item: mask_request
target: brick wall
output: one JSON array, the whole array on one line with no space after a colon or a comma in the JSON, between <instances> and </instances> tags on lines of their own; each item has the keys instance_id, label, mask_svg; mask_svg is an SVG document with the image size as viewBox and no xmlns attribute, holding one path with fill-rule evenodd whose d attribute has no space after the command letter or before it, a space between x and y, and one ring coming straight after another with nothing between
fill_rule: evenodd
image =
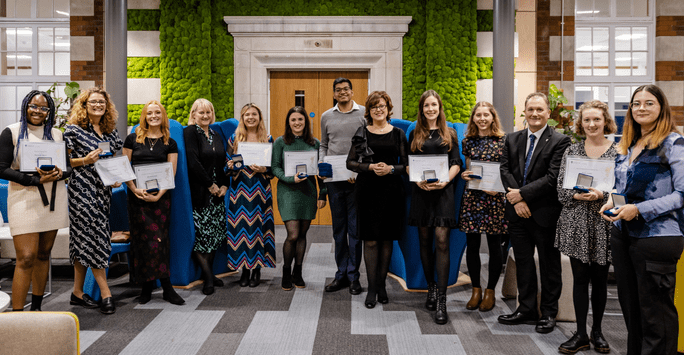
<instances>
[{"instance_id":1,"label":"brick wall","mask_svg":"<svg viewBox=\"0 0 684 355\"><path fill-rule=\"evenodd\" d=\"M668 14L664 15L656 16L656 36L659 40L656 42L664 45L660 48L656 48L655 78L657 83L664 91L671 106L673 116L680 126L684 125L684 48L681 48L681 43L684 42L684 1L676 8L658 9L657 14ZM656 6L661 5L656 2Z\"/></svg>"},{"instance_id":2,"label":"brick wall","mask_svg":"<svg viewBox=\"0 0 684 355\"><path fill-rule=\"evenodd\" d=\"M547 93L551 82L557 82L561 80L561 65L563 68L563 77L564 87L574 81L574 57L566 58L561 64L560 41L568 37L574 37L575 33L575 20L574 16L568 16L566 10L566 16L562 17L555 14L551 14L551 2L561 3L557 0L538 0L536 12L537 16L536 20L537 68L537 91ZM551 37L560 37L557 48L551 48ZM563 20L565 22L563 27L562 25Z\"/></svg>"},{"instance_id":3,"label":"brick wall","mask_svg":"<svg viewBox=\"0 0 684 355\"><path fill-rule=\"evenodd\" d=\"M87 47L72 50L71 73L71 81L94 81L96 86L103 86L104 82L104 0L93 0L93 16L70 16L70 33L73 38L93 38L93 42L92 49L89 44ZM83 58L88 58L93 60L80 60ZM80 51L76 56L72 53ZM71 44L74 45L74 40Z\"/></svg>"}]
</instances>

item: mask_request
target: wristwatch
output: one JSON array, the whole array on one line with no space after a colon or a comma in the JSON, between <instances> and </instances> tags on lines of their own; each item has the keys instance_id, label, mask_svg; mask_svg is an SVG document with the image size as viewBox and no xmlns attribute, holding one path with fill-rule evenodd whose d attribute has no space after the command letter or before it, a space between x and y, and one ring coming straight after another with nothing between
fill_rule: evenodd
<instances>
[{"instance_id":1,"label":"wristwatch","mask_svg":"<svg viewBox=\"0 0 684 355\"><path fill-rule=\"evenodd\" d=\"M391 174L394 174L395 170L394 166L392 164L391 166Z\"/></svg>"}]
</instances>

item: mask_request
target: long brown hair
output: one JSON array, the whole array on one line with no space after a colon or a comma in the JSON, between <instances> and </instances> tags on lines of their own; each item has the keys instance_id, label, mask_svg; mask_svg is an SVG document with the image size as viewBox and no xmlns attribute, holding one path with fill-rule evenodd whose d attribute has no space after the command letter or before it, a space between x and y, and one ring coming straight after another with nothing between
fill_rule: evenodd
<instances>
[{"instance_id":1,"label":"long brown hair","mask_svg":"<svg viewBox=\"0 0 684 355\"><path fill-rule=\"evenodd\" d=\"M448 147L448 151L452 150L453 138L453 131L448 129L446 122L446 118L444 113L442 101L440 96L435 90L427 90L422 95L419 101L419 107L413 139L411 146L411 152L422 151L423 146L429 135L429 125L423 111L423 107L426 101L429 97L433 97L437 99L439 106L439 112L436 123L438 128L439 134L442 140L441 145Z\"/></svg>"},{"instance_id":2,"label":"long brown hair","mask_svg":"<svg viewBox=\"0 0 684 355\"><path fill-rule=\"evenodd\" d=\"M87 111L87 102L91 95L97 93L105 97L106 102L106 110L99 123L100 131L104 134L109 134L115 129L118 113L108 93L100 87L92 87L82 92L77 98L73 104L68 123L71 124L77 125L85 129L90 122Z\"/></svg>"},{"instance_id":3,"label":"long brown hair","mask_svg":"<svg viewBox=\"0 0 684 355\"><path fill-rule=\"evenodd\" d=\"M160 128L164 144L168 145L169 140L170 136L169 121L166 110L162 104L156 100L152 100L147 102L143 108L141 114L139 126L136 129L136 142L143 144L145 139L148 135L149 129L149 124L147 121L147 111L150 105L156 105L160 108L162 115L162 120Z\"/></svg>"},{"instance_id":4,"label":"long brown hair","mask_svg":"<svg viewBox=\"0 0 684 355\"><path fill-rule=\"evenodd\" d=\"M302 138L307 145L315 146L315 140L312 134L311 126L308 114L305 109L301 106L293 106L288 112L286 116L286 120L285 133L283 137L285 143L289 145L294 143L295 137L289 122L290 116L294 113L298 113L303 115L305 120L305 125L303 133Z\"/></svg>"},{"instance_id":5,"label":"long brown hair","mask_svg":"<svg viewBox=\"0 0 684 355\"><path fill-rule=\"evenodd\" d=\"M653 149L660 145L671 132L680 133L677 128L674 119L672 118L671 111L668 101L665 95L659 87L654 85L642 85L635 90L630 100L630 104L626 114L623 126L623 135L619 143L618 148L619 153L623 155L627 154L629 149L636 141L642 137L640 124L634 120L632 112L632 105L635 95L641 91L645 91L656 97L660 106L660 111L655 124L655 128L649 133L645 139L645 147L649 149Z\"/></svg>"},{"instance_id":6,"label":"long brown hair","mask_svg":"<svg viewBox=\"0 0 684 355\"><path fill-rule=\"evenodd\" d=\"M474 122L474 117L476 112L478 108L483 107L488 108L492 117L492 123L490 128L492 136L498 137L502 137L506 134L501 127L499 116L496 110L492 104L488 102L484 101L480 101L475 104L473 108L467 125L465 137L470 138L479 136L479 131L477 126Z\"/></svg>"},{"instance_id":7,"label":"long brown hair","mask_svg":"<svg viewBox=\"0 0 684 355\"><path fill-rule=\"evenodd\" d=\"M240 119L237 127L235 131L235 138L233 147L233 151L237 152L238 143L246 141L247 137L247 129L244 123L244 116L247 111L251 108L256 108L259 118L259 122L257 128L257 136L258 142L263 143L268 142L268 136L263 118L262 111L256 104L252 103L247 103L241 110Z\"/></svg>"}]
</instances>

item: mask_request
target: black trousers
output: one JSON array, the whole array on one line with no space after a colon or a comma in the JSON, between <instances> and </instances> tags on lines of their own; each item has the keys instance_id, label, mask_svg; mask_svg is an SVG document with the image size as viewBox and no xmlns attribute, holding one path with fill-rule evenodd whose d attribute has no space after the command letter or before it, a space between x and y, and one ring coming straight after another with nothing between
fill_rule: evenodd
<instances>
[{"instance_id":1,"label":"black trousers","mask_svg":"<svg viewBox=\"0 0 684 355\"><path fill-rule=\"evenodd\" d=\"M509 232L516 262L516 274L519 304L517 311L527 314L537 315L537 295L538 291L536 266L534 259L535 246L538 252L539 265L541 282L541 301L540 308L542 316L550 316L555 318L558 312L558 300L561 294L562 287L560 253L554 246L556 226L542 227L531 218L518 220L509 224Z\"/></svg>"},{"instance_id":2,"label":"black trousers","mask_svg":"<svg viewBox=\"0 0 684 355\"><path fill-rule=\"evenodd\" d=\"M614 226L612 230L611 245L615 275L618 289L618 296L628 330L628 355L647 354L676 354L678 338L678 315L674 303L674 298L677 263L684 249L684 237L678 236L667 237L635 238L629 237L626 225L622 223L622 232Z\"/></svg>"}]
</instances>

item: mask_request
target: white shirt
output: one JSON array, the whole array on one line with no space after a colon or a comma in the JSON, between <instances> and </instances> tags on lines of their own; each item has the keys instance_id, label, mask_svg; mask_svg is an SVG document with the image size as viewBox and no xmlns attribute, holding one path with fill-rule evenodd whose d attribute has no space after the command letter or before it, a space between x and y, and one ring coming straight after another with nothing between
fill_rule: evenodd
<instances>
[{"instance_id":1,"label":"white shirt","mask_svg":"<svg viewBox=\"0 0 684 355\"><path fill-rule=\"evenodd\" d=\"M530 136L533 135L536 137L535 140L535 145L534 150L537 147L542 134L548 126L548 124L546 124L543 128L533 133L528 129L527 141L526 148L526 157L527 155L528 149L529 151L531 141L530 140Z\"/></svg>"},{"instance_id":2,"label":"white shirt","mask_svg":"<svg viewBox=\"0 0 684 355\"><path fill-rule=\"evenodd\" d=\"M353 101L352 99L352 108L350 111L346 112L344 112L340 111L338 107L339 103L337 104L333 107L333 111L337 111L341 113L347 113L355 111L360 109L358 104Z\"/></svg>"}]
</instances>

